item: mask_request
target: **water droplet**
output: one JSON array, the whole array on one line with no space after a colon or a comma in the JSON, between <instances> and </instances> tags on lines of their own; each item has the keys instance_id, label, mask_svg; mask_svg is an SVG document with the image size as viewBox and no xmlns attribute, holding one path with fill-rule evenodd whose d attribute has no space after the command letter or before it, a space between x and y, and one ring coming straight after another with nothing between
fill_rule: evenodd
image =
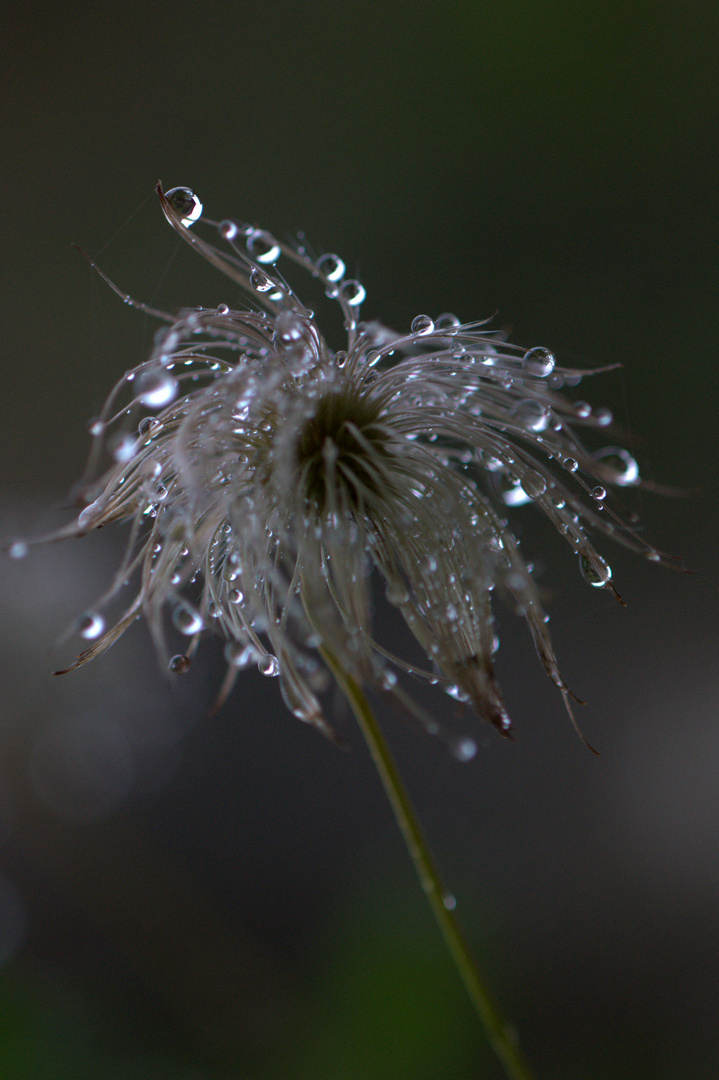
<instances>
[{"instance_id":1,"label":"water droplet","mask_svg":"<svg viewBox=\"0 0 719 1080\"><path fill-rule=\"evenodd\" d=\"M601 463L603 476L608 474L611 482L620 486L634 485L639 479L639 469L636 461L624 448L614 447L608 447L597 451L594 455L594 459Z\"/></svg>"},{"instance_id":2,"label":"water droplet","mask_svg":"<svg viewBox=\"0 0 719 1080\"><path fill-rule=\"evenodd\" d=\"M28 545L25 541L19 540L11 544L8 550L9 557L15 559L22 559L26 557L29 550Z\"/></svg>"},{"instance_id":3,"label":"water droplet","mask_svg":"<svg viewBox=\"0 0 719 1080\"><path fill-rule=\"evenodd\" d=\"M175 211L182 215L181 224L188 227L198 220L202 213L203 207L201 202L191 189L184 187L176 187L165 193L165 198Z\"/></svg>"},{"instance_id":4,"label":"water droplet","mask_svg":"<svg viewBox=\"0 0 719 1080\"><path fill-rule=\"evenodd\" d=\"M94 640L100 636L103 632L105 627L105 621L98 613L92 612L88 612L79 619L77 628L80 635L87 640Z\"/></svg>"},{"instance_id":5,"label":"water droplet","mask_svg":"<svg viewBox=\"0 0 719 1080\"><path fill-rule=\"evenodd\" d=\"M223 239L230 241L235 239L239 232L239 227L235 222L228 220L223 220L219 226L219 232Z\"/></svg>"},{"instance_id":6,"label":"water droplet","mask_svg":"<svg viewBox=\"0 0 719 1080\"><path fill-rule=\"evenodd\" d=\"M521 481L521 486L524 492L528 495L530 499L535 499L541 496L546 490L546 482L544 477L537 471L531 470L522 476Z\"/></svg>"},{"instance_id":7,"label":"water droplet","mask_svg":"<svg viewBox=\"0 0 719 1080\"><path fill-rule=\"evenodd\" d=\"M598 426L605 427L611 425L613 421L613 414L608 408L602 407L596 411L594 418L595 422Z\"/></svg>"},{"instance_id":8,"label":"water droplet","mask_svg":"<svg viewBox=\"0 0 719 1080\"><path fill-rule=\"evenodd\" d=\"M359 307L366 298L366 291L363 285L358 281L353 279L349 279L342 284L340 292L344 300L351 306Z\"/></svg>"},{"instance_id":9,"label":"water droplet","mask_svg":"<svg viewBox=\"0 0 719 1080\"><path fill-rule=\"evenodd\" d=\"M477 744L474 739L467 737L461 737L456 739L451 743L450 748L453 755L458 761L465 762L472 760L475 756L477 752Z\"/></svg>"},{"instance_id":10,"label":"water droplet","mask_svg":"<svg viewBox=\"0 0 719 1080\"><path fill-rule=\"evenodd\" d=\"M217 314L223 316L229 314L230 309L228 305L224 303L222 303L217 306Z\"/></svg>"},{"instance_id":11,"label":"water droplet","mask_svg":"<svg viewBox=\"0 0 719 1080\"><path fill-rule=\"evenodd\" d=\"M250 277L250 285L259 292L269 292L274 286L274 282L262 271L255 267L251 270Z\"/></svg>"},{"instance_id":12,"label":"water droplet","mask_svg":"<svg viewBox=\"0 0 719 1080\"><path fill-rule=\"evenodd\" d=\"M346 271L346 267L344 261L335 254L328 253L317 259L315 266L318 272L322 274L328 281L333 282L339 281L343 278Z\"/></svg>"},{"instance_id":13,"label":"water droplet","mask_svg":"<svg viewBox=\"0 0 719 1080\"><path fill-rule=\"evenodd\" d=\"M281 252L280 246L270 234L262 230L252 230L247 238L246 245L248 250L258 263L269 264L275 263L280 256Z\"/></svg>"},{"instance_id":14,"label":"water droplet","mask_svg":"<svg viewBox=\"0 0 719 1080\"><path fill-rule=\"evenodd\" d=\"M527 351L524 356L522 362L523 368L528 374L543 378L549 376L552 372L555 366L555 358L551 351L543 347L536 347Z\"/></svg>"},{"instance_id":15,"label":"water droplet","mask_svg":"<svg viewBox=\"0 0 719 1080\"><path fill-rule=\"evenodd\" d=\"M603 501L607 496L607 491L602 485L598 485L592 489L591 495L594 499L599 502Z\"/></svg>"},{"instance_id":16,"label":"water droplet","mask_svg":"<svg viewBox=\"0 0 719 1080\"><path fill-rule=\"evenodd\" d=\"M435 328L434 322L430 316L426 315L418 315L413 320L411 324L411 333L419 335L424 335L431 334Z\"/></svg>"},{"instance_id":17,"label":"water droplet","mask_svg":"<svg viewBox=\"0 0 719 1080\"><path fill-rule=\"evenodd\" d=\"M538 432L545 430L548 424L550 417L549 409L538 401L531 399L527 399L518 403L514 411L519 423L528 430Z\"/></svg>"},{"instance_id":18,"label":"water droplet","mask_svg":"<svg viewBox=\"0 0 719 1080\"><path fill-rule=\"evenodd\" d=\"M148 435L152 429L156 427L160 422L156 417L146 416L140 420L138 427L138 433L142 436Z\"/></svg>"},{"instance_id":19,"label":"water droplet","mask_svg":"<svg viewBox=\"0 0 719 1080\"><path fill-rule=\"evenodd\" d=\"M257 666L260 673L268 677L275 677L280 675L280 665L277 657L271 654L265 654L258 659Z\"/></svg>"},{"instance_id":20,"label":"water droplet","mask_svg":"<svg viewBox=\"0 0 719 1080\"><path fill-rule=\"evenodd\" d=\"M98 419L94 419L96 420L91 421L88 427L91 435L95 437L100 436L104 432L105 428L104 422Z\"/></svg>"},{"instance_id":21,"label":"water droplet","mask_svg":"<svg viewBox=\"0 0 719 1080\"><path fill-rule=\"evenodd\" d=\"M407 588L400 582L392 582L387 586L386 593L386 598L390 604L397 606L407 603L409 599L409 594Z\"/></svg>"},{"instance_id":22,"label":"water droplet","mask_svg":"<svg viewBox=\"0 0 719 1080\"><path fill-rule=\"evenodd\" d=\"M184 674L189 670L191 663L189 657L183 654L179 654L172 657L169 663L169 670L175 674Z\"/></svg>"},{"instance_id":23,"label":"water droplet","mask_svg":"<svg viewBox=\"0 0 719 1080\"><path fill-rule=\"evenodd\" d=\"M338 368L342 368L346 365L348 358L348 353L343 350L339 350L335 355L335 363Z\"/></svg>"},{"instance_id":24,"label":"water droplet","mask_svg":"<svg viewBox=\"0 0 719 1080\"><path fill-rule=\"evenodd\" d=\"M500 492L502 500L506 505L516 507L527 504L532 499L523 488L519 480L512 480L505 476L500 479Z\"/></svg>"},{"instance_id":25,"label":"water droplet","mask_svg":"<svg viewBox=\"0 0 719 1080\"><path fill-rule=\"evenodd\" d=\"M257 661L258 653L254 645L229 640L225 646L224 652L225 658L228 664L239 669L245 669Z\"/></svg>"},{"instance_id":26,"label":"water droplet","mask_svg":"<svg viewBox=\"0 0 719 1080\"><path fill-rule=\"evenodd\" d=\"M240 589L234 589L229 592L228 597L228 601L233 604L240 604L244 599L244 595Z\"/></svg>"},{"instance_id":27,"label":"water droplet","mask_svg":"<svg viewBox=\"0 0 719 1080\"><path fill-rule=\"evenodd\" d=\"M122 436L116 441L112 450L112 454L115 460L120 463L126 463L132 460L136 453L138 445L134 437L128 434ZM78 524L83 515L81 513Z\"/></svg>"},{"instance_id":28,"label":"water droplet","mask_svg":"<svg viewBox=\"0 0 719 1080\"><path fill-rule=\"evenodd\" d=\"M155 409L160 408L168 404L176 397L179 387L176 379L163 370L151 370L143 373L138 380L138 394L141 404L149 408Z\"/></svg>"},{"instance_id":29,"label":"water droplet","mask_svg":"<svg viewBox=\"0 0 719 1080\"><path fill-rule=\"evenodd\" d=\"M180 604L176 608L173 614L173 623L177 629L183 634L190 636L200 632L204 629L204 623L202 618L199 613L187 604Z\"/></svg>"},{"instance_id":30,"label":"water droplet","mask_svg":"<svg viewBox=\"0 0 719 1080\"><path fill-rule=\"evenodd\" d=\"M450 330L458 328L461 324L459 319L454 313L442 313L434 320L435 330Z\"/></svg>"},{"instance_id":31,"label":"water droplet","mask_svg":"<svg viewBox=\"0 0 719 1080\"><path fill-rule=\"evenodd\" d=\"M456 897L450 893L445 893L442 899L443 905L447 911L455 911L457 904Z\"/></svg>"},{"instance_id":32,"label":"water droplet","mask_svg":"<svg viewBox=\"0 0 719 1080\"><path fill-rule=\"evenodd\" d=\"M569 457L564 460L564 465L567 470L572 473L576 472L578 469L578 462L574 459Z\"/></svg>"},{"instance_id":33,"label":"water droplet","mask_svg":"<svg viewBox=\"0 0 719 1080\"><path fill-rule=\"evenodd\" d=\"M587 402L581 401L574 404L574 411L576 416L581 419L586 419L590 417L592 412L591 406Z\"/></svg>"},{"instance_id":34,"label":"water droplet","mask_svg":"<svg viewBox=\"0 0 719 1080\"><path fill-rule=\"evenodd\" d=\"M587 582L594 587L603 587L611 580L612 574L610 566L599 556L595 554L593 560L585 555L580 554L580 571Z\"/></svg>"}]
</instances>

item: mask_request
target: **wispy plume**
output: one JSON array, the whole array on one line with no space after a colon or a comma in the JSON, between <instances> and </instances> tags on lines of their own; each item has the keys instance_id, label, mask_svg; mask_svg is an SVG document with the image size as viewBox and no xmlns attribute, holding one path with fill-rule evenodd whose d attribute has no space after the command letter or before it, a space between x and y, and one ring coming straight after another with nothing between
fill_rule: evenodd
<instances>
[{"instance_id":1,"label":"wispy plume","mask_svg":"<svg viewBox=\"0 0 719 1080\"><path fill-rule=\"evenodd\" d=\"M77 624L88 644L72 669L102 653L141 615L172 672L187 671L201 635L211 631L225 641L228 676L221 695L224 700L238 672L250 666L279 679L286 705L297 717L332 735L318 698L327 681L327 656L361 685L390 692L434 731L436 727L404 694L402 672L439 685L507 736L512 728L493 671L495 594L525 617L542 663L571 711L570 695L559 671L538 589L507 519L516 506L530 502L553 523L589 584L615 592L609 565L595 546L595 538L618 541L656 563L676 563L643 541L613 507L611 490L642 485L636 460L621 446L590 447L613 421L608 412L565 395L589 373L562 368L546 347L518 348L482 323L462 323L452 315L417 316L406 333L358 318L366 291L335 254L313 258L302 245L286 245L265 231L233 221L207 222L197 197L185 187L165 192L157 185L162 211L176 233L245 293L241 306L185 310L174 316L137 304L163 321L150 356L123 375L90 428L95 442L81 490L83 509L57 536L80 536L113 522L131 523L127 554L105 596ZM378 578L427 658L422 668L388 652L373 630L372 582ZM281 272L284 263L304 269L340 309L346 337L340 349L331 347L316 318ZM109 603L127 594L128 580L136 593L119 618L107 620ZM178 632L185 640L181 653L167 648L167 634ZM458 754L471 754L471 743L459 741ZM206 241L192 225L212 230Z\"/></svg>"}]
</instances>

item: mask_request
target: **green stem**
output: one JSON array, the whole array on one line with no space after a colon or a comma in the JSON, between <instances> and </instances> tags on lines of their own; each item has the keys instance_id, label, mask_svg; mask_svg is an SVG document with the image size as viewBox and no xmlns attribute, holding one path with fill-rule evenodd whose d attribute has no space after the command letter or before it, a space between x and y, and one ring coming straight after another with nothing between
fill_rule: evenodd
<instances>
[{"instance_id":1,"label":"green stem","mask_svg":"<svg viewBox=\"0 0 719 1080\"><path fill-rule=\"evenodd\" d=\"M503 1018L474 962L453 913L444 902L447 895L433 861L415 813L386 741L369 703L359 684L328 651L322 649L322 655L344 693L361 728L426 895L452 957L491 1045L501 1062L509 1080L532 1080L532 1074L517 1043L514 1030Z\"/></svg>"}]
</instances>

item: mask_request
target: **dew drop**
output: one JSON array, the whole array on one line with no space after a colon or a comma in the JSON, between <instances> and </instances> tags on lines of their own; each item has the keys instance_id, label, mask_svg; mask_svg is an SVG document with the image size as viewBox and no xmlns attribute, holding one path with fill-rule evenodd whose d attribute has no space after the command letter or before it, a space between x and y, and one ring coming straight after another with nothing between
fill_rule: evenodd
<instances>
[{"instance_id":1,"label":"dew drop","mask_svg":"<svg viewBox=\"0 0 719 1080\"><path fill-rule=\"evenodd\" d=\"M345 350L341 350L335 353L335 363L338 368L344 368L347 362L348 358L348 354Z\"/></svg>"},{"instance_id":2,"label":"dew drop","mask_svg":"<svg viewBox=\"0 0 719 1080\"><path fill-rule=\"evenodd\" d=\"M228 597L229 602L235 605L242 603L244 599L244 595L240 589L234 589L229 592Z\"/></svg>"},{"instance_id":3,"label":"dew drop","mask_svg":"<svg viewBox=\"0 0 719 1080\"><path fill-rule=\"evenodd\" d=\"M599 556L595 555L592 561L586 555L580 554L580 570L585 580L594 587L603 587L611 580L612 574L610 566Z\"/></svg>"},{"instance_id":4,"label":"dew drop","mask_svg":"<svg viewBox=\"0 0 719 1080\"><path fill-rule=\"evenodd\" d=\"M534 470L530 470L521 477L521 487L526 494L531 499L535 499L541 496L546 490L546 482L544 477L538 472Z\"/></svg>"},{"instance_id":5,"label":"dew drop","mask_svg":"<svg viewBox=\"0 0 719 1080\"><path fill-rule=\"evenodd\" d=\"M564 460L564 465L567 470L572 473L576 472L578 469L578 462L574 458L569 457Z\"/></svg>"},{"instance_id":6,"label":"dew drop","mask_svg":"<svg viewBox=\"0 0 719 1080\"><path fill-rule=\"evenodd\" d=\"M517 507L528 503L531 499L518 480L510 480L503 476L500 482L500 491L501 497L505 505Z\"/></svg>"},{"instance_id":7,"label":"dew drop","mask_svg":"<svg viewBox=\"0 0 719 1080\"><path fill-rule=\"evenodd\" d=\"M597 410L594 417L595 422L598 426L605 427L611 425L613 421L613 413L607 408L604 407Z\"/></svg>"},{"instance_id":8,"label":"dew drop","mask_svg":"<svg viewBox=\"0 0 719 1080\"><path fill-rule=\"evenodd\" d=\"M454 740L451 744L450 748L453 755L458 761L465 762L472 760L476 756L477 750L477 744L474 739L467 737L461 737Z\"/></svg>"},{"instance_id":9,"label":"dew drop","mask_svg":"<svg viewBox=\"0 0 719 1080\"><path fill-rule=\"evenodd\" d=\"M431 334L435 328L434 322L430 316L426 315L418 315L413 320L411 324L411 333L419 335L424 335Z\"/></svg>"},{"instance_id":10,"label":"dew drop","mask_svg":"<svg viewBox=\"0 0 719 1080\"><path fill-rule=\"evenodd\" d=\"M228 304L222 303L217 306L217 314L223 316L229 314L230 310Z\"/></svg>"},{"instance_id":11,"label":"dew drop","mask_svg":"<svg viewBox=\"0 0 719 1080\"><path fill-rule=\"evenodd\" d=\"M191 189L184 187L176 187L165 193L165 198L175 211L182 215L181 224L186 227L192 225L202 214L203 206L200 200Z\"/></svg>"},{"instance_id":12,"label":"dew drop","mask_svg":"<svg viewBox=\"0 0 719 1080\"><path fill-rule=\"evenodd\" d=\"M318 258L315 264L316 270L325 277L328 281L333 282L339 281L343 278L346 271L346 267L344 261L336 255L331 253L328 253Z\"/></svg>"},{"instance_id":13,"label":"dew drop","mask_svg":"<svg viewBox=\"0 0 719 1080\"><path fill-rule=\"evenodd\" d=\"M353 279L349 279L343 283L340 289L341 297L351 306L359 307L366 298L366 291L363 285L358 281Z\"/></svg>"},{"instance_id":14,"label":"dew drop","mask_svg":"<svg viewBox=\"0 0 719 1080\"><path fill-rule=\"evenodd\" d=\"M595 460L601 463L603 476L609 475L611 482L620 486L627 486L636 484L639 479L639 469L636 461L628 451L618 447L608 447L597 451L594 455Z\"/></svg>"},{"instance_id":15,"label":"dew drop","mask_svg":"<svg viewBox=\"0 0 719 1080\"><path fill-rule=\"evenodd\" d=\"M575 403L574 410L576 416L581 419L586 419L590 417L592 410L588 402L580 401Z\"/></svg>"},{"instance_id":16,"label":"dew drop","mask_svg":"<svg viewBox=\"0 0 719 1080\"><path fill-rule=\"evenodd\" d=\"M522 364L524 371L531 375L543 378L549 376L552 372L555 366L555 358L551 351L543 347L536 347L527 351L523 357Z\"/></svg>"},{"instance_id":17,"label":"dew drop","mask_svg":"<svg viewBox=\"0 0 719 1080\"><path fill-rule=\"evenodd\" d=\"M191 663L189 657L183 654L179 654L172 657L169 663L169 671L175 674L184 674L189 670Z\"/></svg>"},{"instance_id":18,"label":"dew drop","mask_svg":"<svg viewBox=\"0 0 719 1080\"><path fill-rule=\"evenodd\" d=\"M607 491L602 485L598 485L594 487L591 493L592 496L596 501L601 502L607 497Z\"/></svg>"},{"instance_id":19,"label":"dew drop","mask_svg":"<svg viewBox=\"0 0 719 1080\"><path fill-rule=\"evenodd\" d=\"M123 435L116 441L111 453L118 463L126 463L132 460L136 453L138 445L134 437L130 435ZM81 513L80 518L83 518Z\"/></svg>"},{"instance_id":20,"label":"dew drop","mask_svg":"<svg viewBox=\"0 0 719 1080\"><path fill-rule=\"evenodd\" d=\"M245 669L257 661L258 653L254 645L229 640L225 646L224 652L225 658L228 664L239 669Z\"/></svg>"},{"instance_id":21,"label":"dew drop","mask_svg":"<svg viewBox=\"0 0 719 1080\"><path fill-rule=\"evenodd\" d=\"M103 421L98 419L91 421L88 428L91 435L95 437L99 436L103 433L105 429L105 425Z\"/></svg>"},{"instance_id":22,"label":"dew drop","mask_svg":"<svg viewBox=\"0 0 719 1080\"><path fill-rule=\"evenodd\" d=\"M537 401L531 399L527 399L518 403L514 411L518 421L522 426L528 430L536 432L540 432L546 429L550 418L550 413L548 408Z\"/></svg>"},{"instance_id":23,"label":"dew drop","mask_svg":"<svg viewBox=\"0 0 719 1080\"><path fill-rule=\"evenodd\" d=\"M255 267L251 270L250 277L250 283L255 290L259 292L269 292L274 286L274 282L260 269Z\"/></svg>"},{"instance_id":24,"label":"dew drop","mask_svg":"<svg viewBox=\"0 0 719 1080\"><path fill-rule=\"evenodd\" d=\"M204 623L199 613L186 604L181 604L175 610L173 614L173 623L177 629L183 634L190 636L200 632L204 629Z\"/></svg>"},{"instance_id":25,"label":"dew drop","mask_svg":"<svg viewBox=\"0 0 719 1080\"><path fill-rule=\"evenodd\" d=\"M223 220L219 226L219 232L223 239L230 241L235 239L239 232L239 228L235 222L228 220Z\"/></svg>"},{"instance_id":26,"label":"dew drop","mask_svg":"<svg viewBox=\"0 0 719 1080\"><path fill-rule=\"evenodd\" d=\"M247 236L246 245L248 250L258 263L269 264L275 263L280 256L281 252L281 248L270 234L262 230L254 230Z\"/></svg>"},{"instance_id":27,"label":"dew drop","mask_svg":"<svg viewBox=\"0 0 719 1080\"><path fill-rule=\"evenodd\" d=\"M277 657L271 654L265 654L258 659L257 666L260 673L268 677L275 677L280 675L280 665Z\"/></svg>"},{"instance_id":28,"label":"dew drop","mask_svg":"<svg viewBox=\"0 0 719 1080\"><path fill-rule=\"evenodd\" d=\"M176 397L179 387L176 379L165 372L161 371L148 371L142 374L138 380L139 401L145 406L154 409L160 408L168 404Z\"/></svg>"},{"instance_id":29,"label":"dew drop","mask_svg":"<svg viewBox=\"0 0 719 1080\"><path fill-rule=\"evenodd\" d=\"M455 911L457 904L456 897L450 893L445 893L442 899L443 905L447 911Z\"/></svg>"},{"instance_id":30,"label":"dew drop","mask_svg":"<svg viewBox=\"0 0 719 1080\"><path fill-rule=\"evenodd\" d=\"M141 419L138 426L138 431L139 435L144 436L148 435L160 422L154 417L148 416Z\"/></svg>"},{"instance_id":31,"label":"dew drop","mask_svg":"<svg viewBox=\"0 0 719 1080\"><path fill-rule=\"evenodd\" d=\"M81 637L87 640L94 640L100 636L103 632L105 627L105 621L98 613L92 612L88 612L78 620L78 631Z\"/></svg>"},{"instance_id":32,"label":"dew drop","mask_svg":"<svg viewBox=\"0 0 719 1080\"><path fill-rule=\"evenodd\" d=\"M25 558L27 555L29 550L28 545L25 541L19 540L11 544L8 550L9 557L17 560Z\"/></svg>"}]
</instances>

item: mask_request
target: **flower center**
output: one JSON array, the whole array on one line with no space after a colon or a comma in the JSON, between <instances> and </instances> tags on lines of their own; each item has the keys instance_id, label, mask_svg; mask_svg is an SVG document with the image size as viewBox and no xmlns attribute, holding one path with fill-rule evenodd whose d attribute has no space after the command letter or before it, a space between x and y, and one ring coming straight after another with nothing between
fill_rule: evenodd
<instances>
[{"instance_id":1,"label":"flower center","mask_svg":"<svg viewBox=\"0 0 719 1080\"><path fill-rule=\"evenodd\" d=\"M297 443L297 460L306 500L320 514L330 507L343 505L355 510L364 503L367 497L377 494L384 477L389 455L388 437L379 420L379 405L370 399L346 392L333 392L320 399L314 414L307 422Z\"/></svg>"}]
</instances>

